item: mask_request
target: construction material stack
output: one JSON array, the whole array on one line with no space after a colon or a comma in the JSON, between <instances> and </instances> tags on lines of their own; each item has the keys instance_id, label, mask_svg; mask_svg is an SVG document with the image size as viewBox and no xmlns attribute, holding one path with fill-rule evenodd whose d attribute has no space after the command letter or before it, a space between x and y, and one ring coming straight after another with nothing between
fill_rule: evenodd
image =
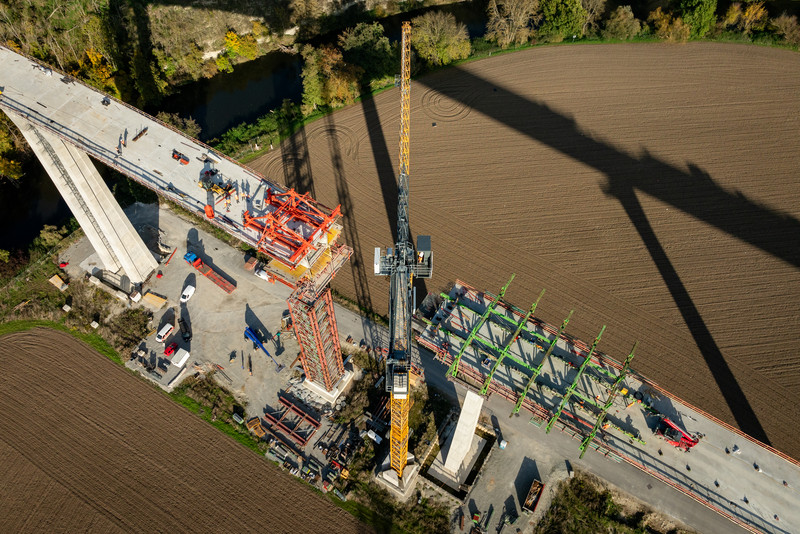
<instances>
[{"instance_id":1,"label":"construction material stack","mask_svg":"<svg viewBox=\"0 0 800 534\"><path fill-rule=\"evenodd\" d=\"M429 236L418 236L416 251L410 239L409 221L410 209L409 198L410 84L410 50L411 22L404 22L402 28L402 43L400 88L401 94L400 149L397 221L397 239L394 249L388 249L384 255L378 247L375 251L375 274L391 277L389 312L389 341L386 368L385 390L391 394L390 466L401 482L408 459L409 375L411 368L411 317L415 307L413 289L413 277L429 278L432 274L432 255Z\"/></svg>"}]
</instances>

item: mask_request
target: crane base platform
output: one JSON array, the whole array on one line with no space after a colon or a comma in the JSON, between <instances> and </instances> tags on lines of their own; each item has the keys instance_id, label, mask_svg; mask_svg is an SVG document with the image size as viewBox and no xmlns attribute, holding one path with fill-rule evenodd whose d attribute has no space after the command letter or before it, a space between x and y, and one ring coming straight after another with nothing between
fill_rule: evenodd
<instances>
[{"instance_id":1,"label":"crane base platform","mask_svg":"<svg viewBox=\"0 0 800 534\"><path fill-rule=\"evenodd\" d=\"M407 501L416 487L417 478L419 474L420 466L413 462L414 458L413 454L408 453L408 463L404 470L402 479L398 479L396 472L390 466L390 458L388 454L382 464L377 470L376 481L383 487L389 490L390 494L401 502Z\"/></svg>"},{"instance_id":2,"label":"crane base platform","mask_svg":"<svg viewBox=\"0 0 800 534\"><path fill-rule=\"evenodd\" d=\"M323 399L324 402L327 402L333 405L346 390L352 381L355 373L352 370L346 369L342 377L331 391L327 391L323 385L311 381L306 378L302 383L303 387L304 387L318 396Z\"/></svg>"}]
</instances>

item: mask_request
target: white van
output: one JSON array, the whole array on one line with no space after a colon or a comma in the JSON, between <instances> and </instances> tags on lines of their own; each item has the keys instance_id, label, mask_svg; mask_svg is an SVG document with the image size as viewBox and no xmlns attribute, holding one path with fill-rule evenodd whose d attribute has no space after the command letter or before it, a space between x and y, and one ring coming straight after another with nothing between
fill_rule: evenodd
<instances>
[{"instance_id":1,"label":"white van","mask_svg":"<svg viewBox=\"0 0 800 534\"><path fill-rule=\"evenodd\" d=\"M189 352L183 349L179 349L172 357L172 365L178 367L182 367L186 362L190 356Z\"/></svg>"},{"instance_id":2,"label":"white van","mask_svg":"<svg viewBox=\"0 0 800 534\"><path fill-rule=\"evenodd\" d=\"M175 325L168 323L162 327L162 329L158 333L155 340L159 343L164 343L173 330Z\"/></svg>"}]
</instances>

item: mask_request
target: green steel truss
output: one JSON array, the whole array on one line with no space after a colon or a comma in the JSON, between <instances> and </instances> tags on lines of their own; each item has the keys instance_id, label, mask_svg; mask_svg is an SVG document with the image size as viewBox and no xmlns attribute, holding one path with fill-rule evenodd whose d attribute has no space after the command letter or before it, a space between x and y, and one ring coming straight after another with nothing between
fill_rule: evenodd
<instances>
[{"instance_id":1,"label":"green steel truss","mask_svg":"<svg viewBox=\"0 0 800 534\"><path fill-rule=\"evenodd\" d=\"M497 298L492 301L487 307L485 311L476 325L471 331L467 338L462 345L458 353L455 357L453 362L447 372L448 376L456 377L457 375L460 359L464 352L471 344L472 340L476 338L477 333L486 321L494 308L500 301L503 297L507 289L515 277L515 274L512 274L509 280L502 288Z\"/></svg>"},{"instance_id":2,"label":"green steel truss","mask_svg":"<svg viewBox=\"0 0 800 534\"><path fill-rule=\"evenodd\" d=\"M604 324L601 330L592 345L589 352L579 368L577 373L572 383L565 393L556 411L549 421L546 428L546 433L549 433L553 425L561 415L564 407L571 397L577 386L579 380L589 362L600 339L606 327Z\"/></svg>"},{"instance_id":3,"label":"green steel truss","mask_svg":"<svg viewBox=\"0 0 800 534\"><path fill-rule=\"evenodd\" d=\"M497 369L501 364L513 344L518 338L523 329L534 312L538 304L545 292L544 288L537 299L533 304L521 322L519 322L517 328L510 337L503 347L498 358L495 362L486 378L480 393L481 395L485 395L489 388L493 376Z\"/></svg>"},{"instance_id":4,"label":"green steel truss","mask_svg":"<svg viewBox=\"0 0 800 534\"><path fill-rule=\"evenodd\" d=\"M529 328L525 323L521 323L492 307L491 313L499 319L493 323L510 333L515 330L509 326L509 323L515 327L523 326L520 332L525 332L534 338L549 344L552 340L545 335ZM600 365L590 362L589 366L605 376L612 381L616 379L617 375L609 371ZM440 293L441 297L472 313L478 313L465 304L457 300L453 300L448 294ZM475 340L494 352L499 356L502 349L485 340L477 337ZM513 360L522 366L532 370L535 368L523 362L518 360L512 356L508 355ZM516 311L517 307L508 306ZM524 312L519 311L521 316ZM465 339L462 335L458 337Z\"/></svg>"},{"instance_id":5,"label":"green steel truss","mask_svg":"<svg viewBox=\"0 0 800 534\"><path fill-rule=\"evenodd\" d=\"M626 376L626 373L633 358L638 342L636 341L630 353L627 357L619 374L612 386L607 400L590 434L584 439L579 447L581 451L580 458L584 456L587 448L604 422L606 415L613 403L621 385Z\"/></svg>"},{"instance_id":6,"label":"green steel truss","mask_svg":"<svg viewBox=\"0 0 800 534\"><path fill-rule=\"evenodd\" d=\"M516 404L510 415L510 417L518 413L524 400L526 397L530 388L543 367L545 362L547 361L571 318L574 310L571 310L566 318L561 325L557 333L552 340L548 340L550 345L538 366L534 369L532 374L523 391L520 395Z\"/></svg>"}]
</instances>

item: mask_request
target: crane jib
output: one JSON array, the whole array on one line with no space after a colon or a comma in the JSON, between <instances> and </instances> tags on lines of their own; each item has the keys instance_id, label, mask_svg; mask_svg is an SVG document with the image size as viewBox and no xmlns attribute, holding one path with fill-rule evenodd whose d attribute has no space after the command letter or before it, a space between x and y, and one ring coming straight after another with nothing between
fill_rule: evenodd
<instances>
[{"instance_id":1,"label":"crane jib","mask_svg":"<svg viewBox=\"0 0 800 534\"><path fill-rule=\"evenodd\" d=\"M413 278L430 278L432 274L432 256L430 236L418 236L416 250L410 236L410 153L409 149L410 125L411 23L406 21L402 26L400 91L401 95L401 113L399 143L397 230L395 249L389 248L384 255L379 247L375 249L374 272L379 275L390 276L389 307L389 340L386 364L386 375L385 388L391 395L390 466L401 480L407 463L410 379L412 367L411 357L412 337L411 321L415 305Z\"/></svg>"}]
</instances>

